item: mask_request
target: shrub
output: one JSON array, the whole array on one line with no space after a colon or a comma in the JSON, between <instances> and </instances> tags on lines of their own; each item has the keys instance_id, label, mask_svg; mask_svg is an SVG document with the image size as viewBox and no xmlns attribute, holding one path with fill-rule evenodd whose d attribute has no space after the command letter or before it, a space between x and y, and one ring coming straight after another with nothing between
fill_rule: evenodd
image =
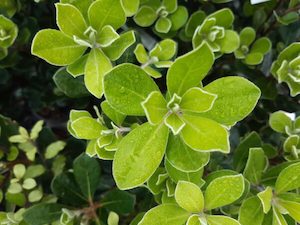
<instances>
[{"instance_id":1,"label":"shrub","mask_svg":"<svg viewBox=\"0 0 300 225\"><path fill-rule=\"evenodd\" d=\"M3 71L2 86L7 88L4 96L21 91L14 84L15 79L27 73L26 84L22 85L21 93L36 93L25 96L25 103L14 97L0 103L3 114L24 123L24 127L4 116L0 116L1 200L0 224L41 225L46 224L171 225L269 225L289 225L300 223L300 122L299 109L300 77L298 36L300 1L253 0L249 1L214 0L62 0L58 2L4 0L0 5L0 71ZM13 112L16 108L9 105L12 101L29 105L30 109ZM52 9L55 15L57 28L53 26ZM53 75L53 82L48 79L43 73ZM48 12L45 17L34 9ZM32 56L28 57L30 45ZM6 85L10 79L13 85Z\"/></svg>"}]
</instances>

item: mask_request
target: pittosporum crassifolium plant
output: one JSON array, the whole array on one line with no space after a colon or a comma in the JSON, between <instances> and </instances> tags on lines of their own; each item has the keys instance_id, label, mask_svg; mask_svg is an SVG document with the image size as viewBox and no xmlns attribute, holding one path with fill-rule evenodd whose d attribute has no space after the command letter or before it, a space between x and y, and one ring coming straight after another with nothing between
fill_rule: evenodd
<instances>
[{"instance_id":1,"label":"pittosporum crassifolium plant","mask_svg":"<svg viewBox=\"0 0 300 225\"><path fill-rule=\"evenodd\" d=\"M272 0L250 0L244 1L222 0L69 0L53 1L1 0L0 5L0 107L1 111L0 124L0 225L242 225L295 225L300 223L300 49L299 39L300 35L299 0L280 1Z\"/></svg>"}]
</instances>

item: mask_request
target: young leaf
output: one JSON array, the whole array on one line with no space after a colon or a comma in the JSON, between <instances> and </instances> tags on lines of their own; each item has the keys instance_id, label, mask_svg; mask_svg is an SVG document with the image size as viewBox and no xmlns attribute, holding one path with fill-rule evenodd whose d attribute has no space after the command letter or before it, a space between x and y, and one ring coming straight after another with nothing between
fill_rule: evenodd
<instances>
[{"instance_id":1,"label":"young leaf","mask_svg":"<svg viewBox=\"0 0 300 225\"><path fill-rule=\"evenodd\" d=\"M59 152L63 150L66 145L66 143L62 141L57 141L52 143L46 148L45 157L46 159L50 159L55 157Z\"/></svg>"},{"instance_id":2,"label":"young leaf","mask_svg":"<svg viewBox=\"0 0 300 225\"><path fill-rule=\"evenodd\" d=\"M73 38L74 35L78 37L83 39L86 38L84 34L87 28L87 25L83 16L79 10L74 6L69 4L56 3L55 6L56 6L57 24L60 30L64 33L72 38Z\"/></svg>"},{"instance_id":3,"label":"young leaf","mask_svg":"<svg viewBox=\"0 0 300 225\"><path fill-rule=\"evenodd\" d=\"M253 110L256 105L261 94L260 89L252 83L244 78L235 76L231 77L226 77L218 79L204 87L204 90L210 93L217 95L218 97L214 103L213 108L209 111L200 115L205 117L210 118L224 125L230 126L243 119Z\"/></svg>"},{"instance_id":4,"label":"young leaf","mask_svg":"<svg viewBox=\"0 0 300 225\"><path fill-rule=\"evenodd\" d=\"M273 191L271 187L267 187L265 190L257 194L257 195L260 200L263 207L263 210L266 215L270 210L272 205Z\"/></svg>"},{"instance_id":5,"label":"young leaf","mask_svg":"<svg viewBox=\"0 0 300 225\"><path fill-rule=\"evenodd\" d=\"M85 51L87 47L78 45L73 39L67 36L63 33L59 31L51 29L46 29L38 32L35 37L32 43L32 54L41 58L51 64L59 66L63 66L71 64L81 57Z\"/></svg>"},{"instance_id":6,"label":"young leaf","mask_svg":"<svg viewBox=\"0 0 300 225\"><path fill-rule=\"evenodd\" d=\"M241 208L240 206L239 215L239 219L238 217L239 222L243 225L254 225L252 224L258 225L262 225L264 218L264 214L262 205L258 197L254 196L243 201Z\"/></svg>"},{"instance_id":7,"label":"young leaf","mask_svg":"<svg viewBox=\"0 0 300 225\"><path fill-rule=\"evenodd\" d=\"M142 27L148 27L152 25L155 21L157 19L157 15L155 11L155 10L148 6L142 6L137 13L134 18L135 23Z\"/></svg>"},{"instance_id":8,"label":"young leaf","mask_svg":"<svg viewBox=\"0 0 300 225\"><path fill-rule=\"evenodd\" d=\"M184 224L191 214L174 204L163 204L151 209L145 214L143 218L138 225L180 225Z\"/></svg>"},{"instance_id":9,"label":"young leaf","mask_svg":"<svg viewBox=\"0 0 300 225\"><path fill-rule=\"evenodd\" d=\"M186 172L194 172L198 171L206 165L208 164L210 157L210 153L200 152L195 151L186 145L183 141L179 136L170 135L169 138L166 153L166 157L171 164L177 169Z\"/></svg>"},{"instance_id":10,"label":"young leaf","mask_svg":"<svg viewBox=\"0 0 300 225\"><path fill-rule=\"evenodd\" d=\"M272 225L288 225L288 224L285 219L284 217L279 211L276 207L273 207L273 218Z\"/></svg>"},{"instance_id":11,"label":"young leaf","mask_svg":"<svg viewBox=\"0 0 300 225\"><path fill-rule=\"evenodd\" d=\"M98 31L100 32L103 27L107 25L110 25L116 30L122 26L126 21L126 18L125 13L122 7L121 2L120 0L102 0L100 1L94 1L89 8L88 13L89 20L92 27Z\"/></svg>"},{"instance_id":12,"label":"young leaf","mask_svg":"<svg viewBox=\"0 0 300 225\"><path fill-rule=\"evenodd\" d=\"M145 113L143 108L141 104L148 96L151 92L159 90L154 82L147 74L144 70L139 67L132 64L123 64L116 67L107 74L104 78L104 90L105 96L109 104L117 110L124 114L129 115L143 116Z\"/></svg>"},{"instance_id":13,"label":"young leaf","mask_svg":"<svg viewBox=\"0 0 300 225\"><path fill-rule=\"evenodd\" d=\"M222 216L208 215L206 218L209 225L220 225L218 224L227 225L242 225L239 222L232 218L226 216Z\"/></svg>"},{"instance_id":14,"label":"young leaf","mask_svg":"<svg viewBox=\"0 0 300 225\"><path fill-rule=\"evenodd\" d=\"M100 49L92 49L87 60L85 68L85 74L84 78L86 86L90 93L92 93L95 97L100 98L102 97L103 93L103 81L104 75L112 69L112 66L110 61Z\"/></svg>"},{"instance_id":15,"label":"young leaf","mask_svg":"<svg viewBox=\"0 0 300 225\"><path fill-rule=\"evenodd\" d=\"M17 25L3 15L0 15L0 23L1 31L0 47L1 49L5 49L11 46L14 42L17 37L18 33L18 29ZM3 50L5 56L5 50Z\"/></svg>"},{"instance_id":16,"label":"young leaf","mask_svg":"<svg viewBox=\"0 0 300 225\"><path fill-rule=\"evenodd\" d=\"M296 163L287 167L283 170L280 173L276 181L275 188L276 193L278 194L296 189L300 187L300 163Z\"/></svg>"},{"instance_id":17,"label":"young leaf","mask_svg":"<svg viewBox=\"0 0 300 225\"><path fill-rule=\"evenodd\" d=\"M211 68L214 62L214 55L209 46L204 43L196 49L176 59L168 71L167 76L167 82L168 90L171 96L175 93L181 96L189 89L193 87L198 86L202 80L207 74Z\"/></svg>"},{"instance_id":18,"label":"young leaf","mask_svg":"<svg viewBox=\"0 0 300 225\"><path fill-rule=\"evenodd\" d=\"M163 96L162 95L159 91L155 91L151 93L150 94L146 100L141 103L144 110L147 118L150 124L155 125L159 123L163 120L167 113L168 112L167 103Z\"/></svg>"},{"instance_id":19,"label":"young leaf","mask_svg":"<svg viewBox=\"0 0 300 225\"><path fill-rule=\"evenodd\" d=\"M204 151L208 152L213 151L220 151L225 153L229 153L230 149L229 144L229 135L227 129L222 126L213 120L202 117L184 115L183 120L186 124L181 132L181 136L186 144L191 148L197 151Z\"/></svg>"},{"instance_id":20,"label":"young leaf","mask_svg":"<svg viewBox=\"0 0 300 225\"><path fill-rule=\"evenodd\" d=\"M118 151L116 152L115 157L113 164L113 175L115 179L117 186L122 190L126 189L130 189L141 185L149 179L153 174L158 167L164 155L169 133L167 127L162 124L157 126L152 126L148 123L145 123L132 131L125 137L120 142Z\"/></svg>"},{"instance_id":21,"label":"young leaf","mask_svg":"<svg viewBox=\"0 0 300 225\"><path fill-rule=\"evenodd\" d=\"M288 213L296 222L300 223L300 203L291 201L285 201L280 199L279 201L279 205L288 211Z\"/></svg>"},{"instance_id":22,"label":"young leaf","mask_svg":"<svg viewBox=\"0 0 300 225\"><path fill-rule=\"evenodd\" d=\"M217 98L217 95L208 93L200 88L195 87L188 90L182 97L182 99L180 103L180 108L181 108L183 112L189 112L198 113L205 112L211 109L212 108L214 103Z\"/></svg>"},{"instance_id":23,"label":"young leaf","mask_svg":"<svg viewBox=\"0 0 300 225\"><path fill-rule=\"evenodd\" d=\"M217 178L210 183L207 188L205 192L205 209L209 210L224 206L229 204L239 199L242 195L244 191L244 179L242 175L234 175L232 176L225 176Z\"/></svg>"},{"instance_id":24,"label":"young leaf","mask_svg":"<svg viewBox=\"0 0 300 225\"><path fill-rule=\"evenodd\" d=\"M126 50L128 48L133 44L134 44L136 40L134 31L129 31L120 35L120 37L114 41L111 45L107 47L103 47L103 50L106 55L107 56L113 61L118 60Z\"/></svg>"},{"instance_id":25,"label":"young leaf","mask_svg":"<svg viewBox=\"0 0 300 225\"><path fill-rule=\"evenodd\" d=\"M192 183L184 181L179 181L176 187L175 194L175 198L178 205L187 211L193 213L199 213L203 211L204 207L204 199L203 194L200 188L196 185Z\"/></svg>"},{"instance_id":26,"label":"young leaf","mask_svg":"<svg viewBox=\"0 0 300 225\"><path fill-rule=\"evenodd\" d=\"M269 123L271 128L275 131L282 133L286 133L286 129L288 128L292 128L292 121L290 117L283 111L279 111L272 113L270 116Z\"/></svg>"},{"instance_id":27,"label":"young leaf","mask_svg":"<svg viewBox=\"0 0 300 225\"><path fill-rule=\"evenodd\" d=\"M119 218L118 214L117 214L114 212L110 212L108 218L107 224L110 225L118 225L119 223Z\"/></svg>"},{"instance_id":28,"label":"young leaf","mask_svg":"<svg viewBox=\"0 0 300 225\"><path fill-rule=\"evenodd\" d=\"M72 122L71 126L75 133L78 138L90 140L93 139L100 137L101 131L106 128L94 119L89 117L82 117L78 119L77 119L73 122Z\"/></svg>"},{"instance_id":29,"label":"young leaf","mask_svg":"<svg viewBox=\"0 0 300 225\"><path fill-rule=\"evenodd\" d=\"M246 179L252 184L256 184L257 185L259 184L263 173L267 165L267 160L265 156L264 152L262 148L251 148L249 151L249 155L247 163L243 174Z\"/></svg>"},{"instance_id":30,"label":"young leaf","mask_svg":"<svg viewBox=\"0 0 300 225\"><path fill-rule=\"evenodd\" d=\"M73 164L74 175L77 182L82 192L87 199L92 200L93 198L94 193L99 184L100 180L100 168L99 164L96 159L90 157L84 154L83 154L78 157L75 160Z\"/></svg>"}]
</instances>

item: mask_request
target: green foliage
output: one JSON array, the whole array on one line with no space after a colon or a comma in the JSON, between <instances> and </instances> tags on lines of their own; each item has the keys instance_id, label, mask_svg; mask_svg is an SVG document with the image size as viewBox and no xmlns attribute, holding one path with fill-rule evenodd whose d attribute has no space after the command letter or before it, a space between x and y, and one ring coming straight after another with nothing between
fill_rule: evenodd
<instances>
[{"instance_id":1,"label":"green foliage","mask_svg":"<svg viewBox=\"0 0 300 225\"><path fill-rule=\"evenodd\" d=\"M0 115L0 225L157 225L290 225L300 223L300 175L299 56L299 15L300 1L251 0L243 1L219 0L62 0L58 2L38 0L1 0L0 6L0 111L12 119Z\"/></svg>"}]
</instances>

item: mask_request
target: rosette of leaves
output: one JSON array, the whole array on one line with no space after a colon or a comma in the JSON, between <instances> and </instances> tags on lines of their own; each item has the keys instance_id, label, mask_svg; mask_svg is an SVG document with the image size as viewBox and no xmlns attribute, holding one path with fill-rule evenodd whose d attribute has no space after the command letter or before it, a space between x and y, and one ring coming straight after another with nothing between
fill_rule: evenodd
<instances>
[{"instance_id":1,"label":"rosette of leaves","mask_svg":"<svg viewBox=\"0 0 300 225\"><path fill-rule=\"evenodd\" d=\"M202 177L204 171L203 167L208 163L209 159L209 153L205 157L202 153L203 159L199 160L198 159L193 161L195 166L197 163L198 170L192 171L187 172L179 169L174 166L173 162L170 162L166 157L164 163L165 167L159 167L155 172L149 179L147 182L147 187L154 196L156 201L158 204L173 203L175 202L175 192L176 184L180 181L187 181L191 182L200 187L205 183Z\"/></svg>"},{"instance_id":2,"label":"rosette of leaves","mask_svg":"<svg viewBox=\"0 0 300 225\"><path fill-rule=\"evenodd\" d=\"M300 219L300 210L299 195L296 190L300 187L300 176L299 178L300 163L296 163L283 167L281 164L281 170L273 186L264 186L262 191L261 191L255 196L249 198L244 201L240 209L239 216L239 220L241 224L245 225L258 224L258 225L265 224L288 224L289 218L293 218L292 223L299 223Z\"/></svg>"},{"instance_id":3,"label":"rosette of leaves","mask_svg":"<svg viewBox=\"0 0 300 225\"><path fill-rule=\"evenodd\" d=\"M119 189L128 189L139 186L146 182L159 166L165 153L169 135L178 135L185 144L196 152L207 153L213 151L218 151L229 154L229 127L246 117L254 108L260 96L260 90L252 83L242 77L227 77L219 79L203 87L200 85L202 80L206 76L214 62L214 55L209 45L205 43L194 50L176 59L167 72L167 92L165 96L160 92L157 86L144 70L132 64L123 64L114 68L111 72L106 75L104 81L104 92L108 104L117 111L130 116L147 116L148 122L136 128L123 138L119 144L113 163L113 174Z\"/></svg>"},{"instance_id":4,"label":"rosette of leaves","mask_svg":"<svg viewBox=\"0 0 300 225\"><path fill-rule=\"evenodd\" d=\"M271 42L268 38L264 37L255 40L256 36L256 33L254 29L250 27L245 27L240 33L240 45L238 49L234 52L236 58L242 60L242 62L248 65L257 65L261 63L262 63L265 54L267 54L270 50L272 46Z\"/></svg>"},{"instance_id":5,"label":"rosette of leaves","mask_svg":"<svg viewBox=\"0 0 300 225\"><path fill-rule=\"evenodd\" d=\"M16 204L22 206L26 203L26 198L30 203L37 202L41 200L43 196L43 190L38 185L35 179L33 179L41 175L45 172L45 169L41 166L32 166L27 168L29 169L26 169L25 165L21 164L17 164L13 167L13 171L14 177L10 179L10 183L8 189L7 188L6 198L8 198L8 201Z\"/></svg>"},{"instance_id":6,"label":"rosette of leaves","mask_svg":"<svg viewBox=\"0 0 300 225\"><path fill-rule=\"evenodd\" d=\"M112 121L111 125L111 129L107 127L101 115L98 114L98 119L93 118L89 112L81 110L72 110L70 113L70 118L68 122L68 130L75 138L89 140L86 150L87 154L92 157L96 155L101 159L108 160L112 160L114 157L114 155L118 148L118 145L122 138L125 133L129 132L132 129L128 127L117 126ZM117 124L121 124L125 117L120 113L117 115L118 112L114 112L118 118L115 120ZM106 102L103 102L102 105L103 111L107 112L110 110Z\"/></svg>"},{"instance_id":7,"label":"rosette of leaves","mask_svg":"<svg viewBox=\"0 0 300 225\"><path fill-rule=\"evenodd\" d=\"M37 33L32 44L32 54L37 56L47 61L48 63L59 66L68 66L67 71L75 77L84 74L84 78L85 84L90 93L100 99L103 93L102 87L103 77L107 72L111 70L113 66L111 61L117 60L125 51L125 50L135 42L135 36L133 31L128 31L119 35L116 31L124 25L126 21L126 15L120 0L103 0L90 2L87 11L87 18L85 18L80 10L72 4L56 3L57 24L60 30L48 29L42 30Z\"/></svg>"},{"instance_id":8,"label":"rosette of leaves","mask_svg":"<svg viewBox=\"0 0 300 225\"><path fill-rule=\"evenodd\" d=\"M287 161L295 160L299 159L300 153L300 145L299 141L300 135L300 117L296 117L293 121L290 115L289 117L289 113L282 111L278 111L276 112L271 114L270 116L269 123L271 128L275 131L283 134L287 137L284 142L283 146L285 159L289 160Z\"/></svg>"},{"instance_id":9,"label":"rosette of leaves","mask_svg":"<svg viewBox=\"0 0 300 225\"><path fill-rule=\"evenodd\" d=\"M39 204L34 205L26 210L23 214L23 223L40 225L47 224L59 225L80 224L103 224L107 221L109 212L113 212L117 215L123 216L133 212L135 201L135 196L129 193L113 189L110 185L102 183L101 167L97 160L84 154L82 154L73 161L73 169L70 171L66 171L55 177L50 185L52 190L58 201L50 202L45 201ZM102 185L102 190L98 188ZM112 218L109 219L111 222Z\"/></svg>"},{"instance_id":10,"label":"rosette of leaves","mask_svg":"<svg viewBox=\"0 0 300 225\"><path fill-rule=\"evenodd\" d=\"M7 55L7 50L14 42L17 37L18 33L18 28L16 24L9 19L2 15L0 15L0 60L6 57Z\"/></svg>"},{"instance_id":11,"label":"rosette of leaves","mask_svg":"<svg viewBox=\"0 0 300 225\"><path fill-rule=\"evenodd\" d=\"M149 27L155 23L155 31L159 33L165 34L170 33L174 33L184 26L188 18L188 13L187 9L183 6L178 6L177 0L143 0L138 11L134 17L134 21L141 27Z\"/></svg>"},{"instance_id":12,"label":"rosette of leaves","mask_svg":"<svg viewBox=\"0 0 300 225\"><path fill-rule=\"evenodd\" d=\"M290 94L294 97L300 93L300 58L299 54L300 50L300 43L294 43L290 45L280 53L276 61L273 62L272 66L271 71L273 75L278 81L279 83L283 82L287 84L290 90Z\"/></svg>"},{"instance_id":13,"label":"rosette of leaves","mask_svg":"<svg viewBox=\"0 0 300 225\"><path fill-rule=\"evenodd\" d=\"M239 174L240 175L226 176L219 177L210 182L204 193L201 191L200 187L193 183L186 181L179 181L176 186L175 193L175 203L162 204L154 208L147 212L139 223L141 225L168 224L179 225L183 224L192 225L200 225L205 224L209 225L222 224L226 224L239 225L240 223L236 220L226 216L212 215L211 211L218 208L232 203L241 197L245 189L243 176Z\"/></svg>"},{"instance_id":14,"label":"rosette of leaves","mask_svg":"<svg viewBox=\"0 0 300 225\"><path fill-rule=\"evenodd\" d=\"M204 42L206 42L217 56L234 52L240 45L240 41L239 36L232 28L234 20L234 15L229 8L224 8L213 13L206 17L206 18L196 29L193 36L192 42L195 49Z\"/></svg>"},{"instance_id":15,"label":"rosette of leaves","mask_svg":"<svg viewBox=\"0 0 300 225\"><path fill-rule=\"evenodd\" d=\"M172 64L173 62L171 61L177 52L177 43L174 41L170 39L165 39L160 42L156 44L154 48L148 53L147 52L143 44L138 44L135 49L134 53L138 61L141 65L141 69L142 67L151 77L155 78L159 78L163 75L157 70L164 68L169 68Z\"/></svg>"}]
</instances>

